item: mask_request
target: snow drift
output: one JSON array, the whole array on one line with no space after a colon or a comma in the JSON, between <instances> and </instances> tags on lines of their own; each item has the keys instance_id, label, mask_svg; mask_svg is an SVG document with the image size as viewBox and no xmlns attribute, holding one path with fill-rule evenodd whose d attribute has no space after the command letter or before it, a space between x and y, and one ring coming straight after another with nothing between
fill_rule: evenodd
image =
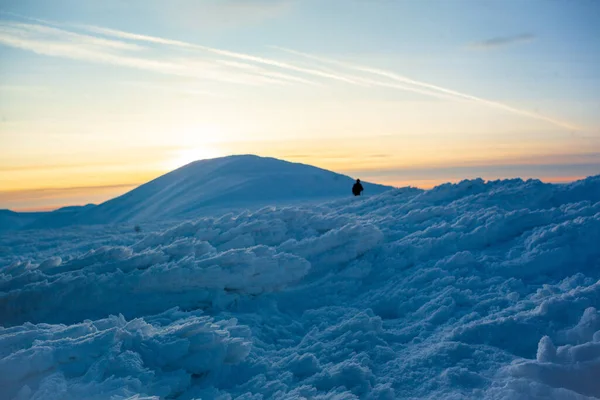
<instances>
[{"instance_id":1,"label":"snow drift","mask_svg":"<svg viewBox=\"0 0 600 400\"><path fill-rule=\"evenodd\" d=\"M0 397L8 399L60 398L289 399L472 399L587 399L600 397L597 377L600 369L600 180L599 176L566 185L549 185L535 180L465 181L424 191L406 187L366 198L350 198L309 206L267 207L256 211L193 219L164 227L145 225L141 234L119 226L66 228L59 230L21 231L0 236L0 342Z\"/></svg>"}]
</instances>

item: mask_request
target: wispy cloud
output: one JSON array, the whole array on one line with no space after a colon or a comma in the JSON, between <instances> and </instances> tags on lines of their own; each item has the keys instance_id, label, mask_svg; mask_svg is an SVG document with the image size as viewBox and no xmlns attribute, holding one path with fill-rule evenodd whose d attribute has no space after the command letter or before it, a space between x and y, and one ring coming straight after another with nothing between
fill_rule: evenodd
<instances>
[{"instance_id":1,"label":"wispy cloud","mask_svg":"<svg viewBox=\"0 0 600 400\"><path fill-rule=\"evenodd\" d=\"M221 54L219 50L177 41L127 33L108 29L89 27L90 31L113 37L109 38L78 33L66 29L35 23L24 23L9 21L0 21L0 44L23 49L44 55L141 69L158 73L246 85L277 84L299 84L314 85L318 84L304 77L288 74L281 71L248 64L224 62L218 58L208 58L205 54L209 48L209 53L232 57L227 54ZM166 56L162 53L160 59L156 53L156 49L145 47L139 44L143 42L196 50L196 53L183 55L171 54ZM260 64L275 65L274 59ZM246 60L254 61L248 54Z\"/></svg>"},{"instance_id":2,"label":"wispy cloud","mask_svg":"<svg viewBox=\"0 0 600 400\"><path fill-rule=\"evenodd\" d=\"M85 186L77 187L63 187L40 189L32 189L9 191L0 191L0 207L22 212L29 211L49 211L67 205L95 203L100 203L133 189L144 182L138 182L136 183L130 183L114 185Z\"/></svg>"},{"instance_id":3,"label":"wispy cloud","mask_svg":"<svg viewBox=\"0 0 600 400\"><path fill-rule=\"evenodd\" d=\"M321 62L336 65L340 67L357 71L368 74L372 76L384 77L396 83L395 85L388 82L374 82L370 80L365 81L370 83L397 89L412 91L436 97L441 97L450 98L455 100L470 101L491 107L539 120L544 121L559 127L575 131L583 129L574 124L554 118L511 106L506 104L490 100L425 82L412 79L393 72L365 66L351 64L323 57L320 57L305 53L285 48L277 47L279 49L288 53Z\"/></svg>"},{"instance_id":4,"label":"wispy cloud","mask_svg":"<svg viewBox=\"0 0 600 400\"><path fill-rule=\"evenodd\" d=\"M66 29L74 29L119 40L108 40L108 42L125 43L123 40L133 41L197 51L200 57L207 54L243 61L246 63L218 60L212 61L215 66L219 65L242 70L238 73L258 77L258 83L300 83L310 85L318 85L319 83L308 79L303 76L292 75L281 72L281 70L321 78L329 79L351 84L365 85L359 81L343 75L317 69L302 67L277 60L258 56L200 45L187 42L154 36L140 34L102 27L82 24L69 24L33 18L12 13L0 12L0 13L35 22L38 24L21 24L33 27L38 27L42 30L50 25L66 35L72 33ZM96 36L86 35L78 35L83 37L87 37L90 41L103 39ZM173 73L172 70L161 68L157 70L153 67L149 67L157 72ZM131 60L125 58L125 65L132 66ZM96 59L88 58L89 61L99 61ZM280 1L281 5L290 1ZM119 60L110 60L117 64ZM207 77L203 70L202 76ZM231 1L232 5L238 1ZM228 79L233 82L240 81ZM247 7L242 5L235 5L242 7ZM257 65L263 65L262 69Z\"/></svg>"},{"instance_id":5,"label":"wispy cloud","mask_svg":"<svg viewBox=\"0 0 600 400\"><path fill-rule=\"evenodd\" d=\"M341 74L332 73L317 69L301 67L284 62L268 58L204 46L180 41L145 35L141 35L123 31L87 25L77 25L79 28L96 33L119 38L135 40L199 50L217 55L231 58L284 69L290 71L298 72L323 78L331 79L352 84L359 84L361 82Z\"/></svg>"},{"instance_id":6,"label":"wispy cloud","mask_svg":"<svg viewBox=\"0 0 600 400\"><path fill-rule=\"evenodd\" d=\"M152 36L138 34L107 28L99 27L91 25L73 24L69 26L76 28L79 28L93 33L133 40L173 46L188 48L193 48L197 46L195 45L181 41L168 39ZM65 25L64 23L59 25Z\"/></svg>"},{"instance_id":7,"label":"wispy cloud","mask_svg":"<svg viewBox=\"0 0 600 400\"><path fill-rule=\"evenodd\" d=\"M88 36L40 25L0 21L0 44L27 50L43 55L64 57L68 58L150 69L167 69L172 66L167 63L124 56L115 50L141 50L140 46L120 41L104 39Z\"/></svg>"},{"instance_id":8,"label":"wispy cloud","mask_svg":"<svg viewBox=\"0 0 600 400\"><path fill-rule=\"evenodd\" d=\"M69 187L56 187L50 188L32 189L18 190L4 191L0 191L0 196L9 196L19 192L21 194L26 193L36 194L43 193L51 193L58 192L75 191L79 191L93 189L104 189L123 188L127 188L138 185L142 184L144 182L137 182L135 183L129 183L110 185L83 186Z\"/></svg>"},{"instance_id":9,"label":"wispy cloud","mask_svg":"<svg viewBox=\"0 0 600 400\"><path fill-rule=\"evenodd\" d=\"M357 65L317 56L285 48L275 47L283 52L311 60L313 64L297 64L255 55L210 47L182 41L89 25L74 25L30 19L37 23L19 23L11 21L0 21L0 44L16 47L42 54L141 69L165 74L244 85L262 85L266 84L289 85L297 84L308 85L320 85L322 80L366 87L382 87L418 93L426 96L457 101L467 101L545 122L562 128L574 131L583 129L569 122L470 94L404 76L394 72L361 65ZM520 35L510 38L497 38L483 42L490 46L502 45L517 41L530 40L533 35ZM187 50L183 55L175 56L177 49ZM157 47L164 46L168 51L157 53ZM77 33L72 30L84 31L88 34Z\"/></svg>"},{"instance_id":10,"label":"wispy cloud","mask_svg":"<svg viewBox=\"0 0 600 400\"><path fill-rule=\"evenodd\" d=\"M479 50L485 50L512 45L515 44L530 42L536 39L535 35L528 33L510 36L497 37L473 43L469 45L469 48Z\"/></svg>"}]
</instances>

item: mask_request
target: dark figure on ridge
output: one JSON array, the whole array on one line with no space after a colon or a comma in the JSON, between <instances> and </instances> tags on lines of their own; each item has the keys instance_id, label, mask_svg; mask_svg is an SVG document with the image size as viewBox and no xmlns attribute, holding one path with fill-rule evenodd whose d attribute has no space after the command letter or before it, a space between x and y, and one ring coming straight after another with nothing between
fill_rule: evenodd
<instances>
[{"instance_id":1,"label":"dark figure on ridge","mask_svg":"<svg viewBox=\"0 0 600 400\"><path fill-rule=\"evenodd\" d=\"M360 179L357 179L355 184L353 185L352 192L355 195L353 196L357 196L361 195L361 194L364 189L360 181Z\"/></svg>"}]
</instances>

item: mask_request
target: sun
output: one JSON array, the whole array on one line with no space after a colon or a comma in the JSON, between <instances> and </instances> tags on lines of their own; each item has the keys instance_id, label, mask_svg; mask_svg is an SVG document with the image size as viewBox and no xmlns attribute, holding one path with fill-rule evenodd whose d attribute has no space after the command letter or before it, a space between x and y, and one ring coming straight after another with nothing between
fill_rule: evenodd
<instances>
[{"instance_id":1,"label":"sun","mask_svg":"<svg viewBox=\"0 0 600 400\"><path fill-rule=\"evenodd\" d=\"M188 148L182 148L173 152L173 155L166 161L165 165L169 170L173 170L198 160L217 158L223 156L223 154L213 147L207 146L196 146Z\"/></svg>"}]
</instances>

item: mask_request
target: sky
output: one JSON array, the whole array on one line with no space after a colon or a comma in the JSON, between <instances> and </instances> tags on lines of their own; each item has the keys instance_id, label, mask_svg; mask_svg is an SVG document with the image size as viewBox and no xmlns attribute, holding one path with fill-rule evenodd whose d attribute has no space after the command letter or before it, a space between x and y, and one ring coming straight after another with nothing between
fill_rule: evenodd
<instances>
[{"instance_id":1,"label":"sky","mask_svg":"<svg viewBox=\"0 0 600 400\"><path fill-rule=\"evenodd\" d=\"M427 187L467 179L536 178L551 182L567 182L600 173L600 1L593 0L326 0L53 0L0 0L0 208L19 210L48 210L67 205L103 202L193 160L236 154L255 154L310 164L386 185Z\"/></svg>"}]
</instances>

